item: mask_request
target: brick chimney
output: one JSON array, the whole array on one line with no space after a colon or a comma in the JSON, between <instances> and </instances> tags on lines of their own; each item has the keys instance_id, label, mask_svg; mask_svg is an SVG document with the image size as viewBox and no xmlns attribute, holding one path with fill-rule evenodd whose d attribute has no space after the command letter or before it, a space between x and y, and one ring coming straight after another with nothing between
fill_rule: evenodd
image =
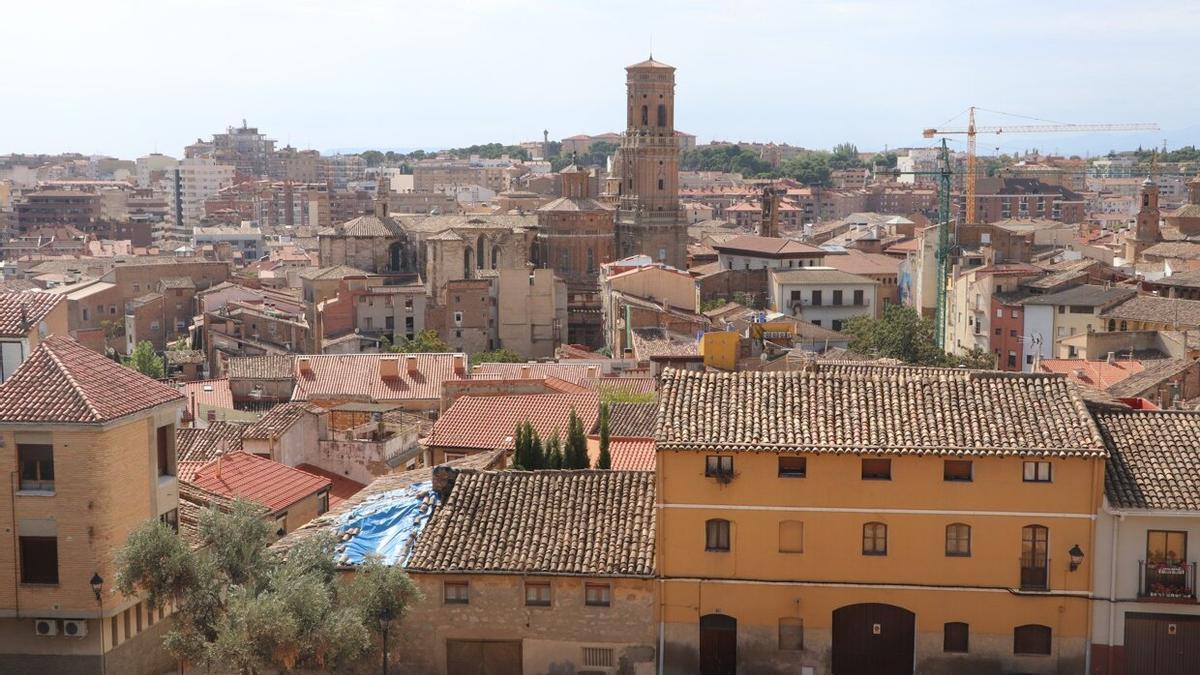
<instances>
[{"instance_id":1,"label":"brick chimney","mask_svg":"<svg viewBox=\"0 0 1200 675\"><path fill-rule=\"evenodd\" d=\"M298 371L303 375L311 375L313 371L310 358L306 357L300 357L296 359Z\"/></svg>"},{"instance_id":2,"label":"brick chimney","mask_svg":"<svg viewBox=\"0 0 1200 675\"><path fill-rule=\"evenodd\" d=\"M409 376L415 376L419 373L418 364L417 366L418 361L417 357L413 355L409 355L405 357L406 370Z\"/></svg>"},{"instance_id":3,"label":"brick chimney","mask_svg":"<svg viewBox=\"0 0 1200 675\"><path fill-rule=\"evenodd\" d=\"M466 357L462 354L455 354L453 357L453 368L455 374L461 376L465 374L466 370Z\"/></svg>"},{"instance_id":4,"label":"brick chimney","mask_svg":"<svg viewBox=\"0 0 1200 675\"><path fill-rule=\"evenodd\" d=\"M528 379L530 376L530 365L522 365L520 369L520 379Z\"/></svg>"},{"instance_id":5,"label":"brick chimney","mask_svg":"<svg viewBox=\"0 0 1200 675\"><path fill-rule=\"evenodd\" d=\"M380 358L379 365L379 374L382 379L394 379L399 377L399 358L393 357Z\"/></svg>"}]
</instances>

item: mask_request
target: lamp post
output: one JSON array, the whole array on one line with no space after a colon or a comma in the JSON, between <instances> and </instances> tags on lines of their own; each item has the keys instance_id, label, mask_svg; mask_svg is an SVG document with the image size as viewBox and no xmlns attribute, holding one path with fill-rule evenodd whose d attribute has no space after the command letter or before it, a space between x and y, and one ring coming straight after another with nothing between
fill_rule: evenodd
<instances>
[{"instance_id":1,"label":"lamp post","mask_svg":"<svg viewBox=\"0 0 1200 675\"><path fill-rule=\"evenodd\" d=\"M383 641L383 667L382 671L383 675L388 675L388 662L389 658L388 641L388 635L391 621L393 617L392 611L390 607L384 606L379 613L378 618L382 633Z\"/></svg>"},{"instance_id":2,"label":"lamp post","mask_svg":"<svg viewBox=\"0 0 1200 675\"><path fill-rule=\"evenodd\" d=\"M104 579L95 571L89 581L90 586L95 595L98 605L98 624L97 628L99 640L101 656L100 662L102 675L106 674L106 657L104 641L104 624L102 593Z\"/></svg>"},{"instance_id":3,"label":"lamp post","mask_svg":"<svg viewBox=\"0 0 1200 675\"><path fill-rule=\"evenodd\" d=\"M1082 563L1084 558L1084 553L1077 543L1068 552L1070 559L1070 565L1069 569L1073 572L1077 570Z\"/></svg>"}]
</instances>

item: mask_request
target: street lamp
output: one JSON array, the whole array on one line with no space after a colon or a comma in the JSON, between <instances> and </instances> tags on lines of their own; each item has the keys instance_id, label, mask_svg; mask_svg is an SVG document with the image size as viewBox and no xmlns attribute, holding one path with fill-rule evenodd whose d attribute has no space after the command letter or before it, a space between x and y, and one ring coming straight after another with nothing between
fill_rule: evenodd
<instances>
[{"instance_id":1,"label":"street lamp","mask_svg":"<svg viewBox=\"0 0 1200 675\"><path fill-rule=\"evenodd\" d=\"M388 661L389 657L388 644L388 636L390 625L393 615L391 608L386 606L379 611L378 618L382 633L383 639L383 675L388 675Z\"/></svg>"},{"instance_id":2,"label":"street lamp","mask_svg":"<svg viewBox=\"0 0 1200 675\"><path fill-rule=\"evenodd\" d=\"M1077 543L1068 552L1070 559L1070 571L1076 571L1083 561L1084 557L1084 553Z\"/></svg>"},{"instance_id":3,"label":"street lamp","mask_svg":"<svg viewBox=\"0 0 1200 675\"><path fill-rule=\"evenodd\" d=\"M99 607L98 614L97 631L99 635L101 673L104 675L106 672L104 636L104 621L103 610L102 591L104 579L95 571L89 581L90 586L95 595Z\"/></svg>"}]
</instances>

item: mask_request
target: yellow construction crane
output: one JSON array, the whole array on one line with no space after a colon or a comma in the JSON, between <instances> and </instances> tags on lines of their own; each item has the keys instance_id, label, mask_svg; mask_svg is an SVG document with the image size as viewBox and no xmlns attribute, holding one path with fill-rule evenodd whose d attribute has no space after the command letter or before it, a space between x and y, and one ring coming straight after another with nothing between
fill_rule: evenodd
<instances>
[{"instance_id":1,"label":"yellow construction crane","mask_svg":"<svg viewBox=\"0 0 1200 675\"><path fill-rule=\"evenodd\" d=\"M973 224L977 222L976 180L977 176L976 135L980 133L995 134L1024 133L1097 132L1132 131L1157 131L1160 127L1155 123L1109 124L1063 124L1051 123L1031 125L1003 126L977 126L975 122L976 106L969 107L968 125L966 129L946 129L928 128L923 130L923 137L930 138L937 136L967 135L967 161L965 181L966 201L966 216L963 222Z\"/></svg>"}]
</instances>

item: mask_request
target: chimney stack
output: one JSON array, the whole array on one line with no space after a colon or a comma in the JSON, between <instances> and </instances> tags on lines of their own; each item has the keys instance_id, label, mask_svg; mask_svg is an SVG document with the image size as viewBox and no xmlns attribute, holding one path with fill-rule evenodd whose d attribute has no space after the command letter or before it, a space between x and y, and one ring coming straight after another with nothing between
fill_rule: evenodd
<instances>
[{"instance_id":1,"label":"chimney stack","mask_svg":"<svg viewBox=\"0 0 1200 675\"><path fill-rule=\"evenodd\" d=\"M1107 355L1107 364L1111 365L1115 364L1116 360L1115 356L1115 352L1109 351Z\"/></svg>"},{"instance_id":2,"label":"chimney stack","mask_svg":"<svg viewBox=\"0 0 1200 675\"><path fill-rule=\"evenodd\" d=\"M311 375L312 373L311 359L308 357L299 357L297 360L297 367L301 375Z\"/></svg>"},{"instance_id":3,"label":"chimney stack","mask_svg":"<svg viewBox=\"0 0 1200 675\"><path fill-rule=\"evenodd\" d=\"M528 379L530 376L530 366L526 364L523 364L520 369L520 379Z\"/></svg>"},{"instance_id":4,"label":"chimney stack","mask_svg":"<svg viewBox=\"0 0 1200 675\"><path fill-rule=\"evenodd\" d=\"M382 379L394 379L399 377L399 358L395 357L385 357L380 359L379 364L379 374Z\"/></svg>"},{"instance_id":5,"label":"chimney stack","mask_svg":"<svg viewBox=\"0 0 1200 675\"><path fill-rule=\"evenodd\" d=\"M591 378L595 378L599 375L598 371L598 367L594 365L587 366L587 377Z\"/></svg>"},{"instance_id":6,"label":"chimney stack","mask_svg":"<svg viewBox=\"0 0 1200 675\"><path fill-rule=\"evenodd\" d=\"M412 355L405 356L406 369L409 376L415 376L419 373L417 362L418 360L416 356Z\"/></svg>"},{"instance_id":7,"label":"chimney stack","mask_svg":"<svg viewBox=\"0 0 1200 675\"><path fill-rule=\"evenodd\" d=\"M466 370L466 357L462 354L455 354L453 357L453 368L455 374L461 376L465 374Z\"/></svg>"}]
</instances>

